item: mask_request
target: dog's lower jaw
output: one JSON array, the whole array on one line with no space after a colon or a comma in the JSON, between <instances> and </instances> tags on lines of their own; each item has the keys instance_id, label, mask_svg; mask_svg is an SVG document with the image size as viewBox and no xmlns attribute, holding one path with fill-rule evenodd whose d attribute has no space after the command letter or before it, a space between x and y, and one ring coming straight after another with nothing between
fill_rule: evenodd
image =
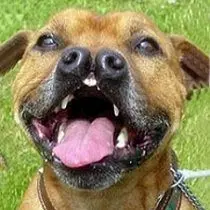
<instances>
[{"instance_id":1,"label":"dog's lower jaw","mask_svg":"<svg viewBox=\"0 0 210 210\"><path fill-rule=\"evenodd\" d=\"M170 152L166 151L160 155L156 155L147 161L143 164L137 169L131 172L126 175L122 182L117 183L113 186L105 190L99 191L86 191L71 189L60 182L58 180L50 166L47 163L44 168L44 178L47 192L49 196L52 195L56 199L52 202L56 209L62 207L63 210L67 209L76 210L90 210L94 209L105 210L112 210L116 209L123 210L146 210L154 208L157 201L159 195L167 190L172 182L172 178L170 172Z\"/></svg>"}]
</instances>

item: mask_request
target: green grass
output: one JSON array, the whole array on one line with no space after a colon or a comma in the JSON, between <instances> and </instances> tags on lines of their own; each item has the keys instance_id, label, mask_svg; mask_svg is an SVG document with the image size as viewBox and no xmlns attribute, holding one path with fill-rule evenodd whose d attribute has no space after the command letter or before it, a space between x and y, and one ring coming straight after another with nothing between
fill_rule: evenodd
<instances>
[{"instance_id":1,"label":"green grass","mask_svg":"<svg viewBox=\"0 0 210 210\"><path fill-rule=\"evenodd\" d=\"M25 28L35 29L41 27L47 19L49 15L64 8L70 7L87 8L98 11L102 13L113 10L128 10L143 11L153 18L162 30L169 33L176 33L185 35L207 53L210 52L209 35L210 37L210 15L209 11L210 5L210 0L180 0L175 4L170 4L163 0L159 0L155 1L151 0L146 1L142 0L117 0L119 1L109 0L92 1L84 0L44 0L40 1L30 0L26 1L20 0L13 1L1 0L0 27L0 42L2 42L17 31ZM11 95L10 88L13 80L18 69L7 74L4 78L0 78L0 154L3 154L7 164L7 169L0 168L0 210L11 210L16 208L32 176L41 165L41 161L35 150L31 147L30 143L14 122L11 107ZM202 90L200 94L195 94L190 102L187 102L185 113L181 127L174 140L174 147L178 154L182 168L199 169L203 169L210 168L210 91L206 90ZM210 209L210 177L204 179L194 180L189 183L193 190L200 199L207 209Z\"/></svg>"}]
</instances>

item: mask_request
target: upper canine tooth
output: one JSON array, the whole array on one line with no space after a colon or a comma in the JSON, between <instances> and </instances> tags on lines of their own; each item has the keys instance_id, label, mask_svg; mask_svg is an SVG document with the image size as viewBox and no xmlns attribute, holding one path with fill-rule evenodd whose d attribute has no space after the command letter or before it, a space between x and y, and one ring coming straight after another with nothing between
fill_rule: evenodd
<instances>
[{"instance_id":1,"label":"upper canine tooth","mask_svg":"<svg viewBox=\"0 0 210 210\"><path fill-rule=\"evenodd\" d=\"M113 105L114 111L115 116L117 117L119 114L119 110L116 105Z\"/></svg>"},{"instance_id":2,"label":"upper canine tooth","mask_svg":"<svg viewBox=\"0 0 210 210\"><path fill-rule=\"evenodd\" d=\"M67 96L63 99L61 103L61 107L62 109L66 109L68 102L72 100L73 99L73 95L69 95Z\"/></svg>"},{"instance_id":3,"label":"upper canine tooth","mask_svg":"<svg viewBox=\"0 0 210 210\"><path fill-rule=\"evenodd\" d=\"M85 80L83 80L83 83L88 86L91 87L96 85L97 83L96 79L95 78L94 73L91 72Z\"/></svg>"},{"instance_id":4,"label":"upper canine tooth","mask_svg":"<svg viewBox=\"0 0 210 210\"><path fill-rule=\"evenodd\" d=\"M128 133L126 128L125 127L123 128L122 129L120 133L117 138L117 142L116 146L117 148L121 148L125 147L128 141Z\"/></svg>"}]
</instances>

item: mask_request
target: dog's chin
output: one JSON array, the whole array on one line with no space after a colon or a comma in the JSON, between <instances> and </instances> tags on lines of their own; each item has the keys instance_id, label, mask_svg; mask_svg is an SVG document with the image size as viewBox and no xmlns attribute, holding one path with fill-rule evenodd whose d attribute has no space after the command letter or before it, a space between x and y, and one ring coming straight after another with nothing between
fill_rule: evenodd
<instances>
[{"instance_id":1,"label":"dog's chin","mask_svg":"<svg viewBox=\"0 0 210 210\"><path fill-rule=\"evenodd\" d=\"M157 114L150 117L145 115L141 120L141 116L136 116L140 121L144 119L144 123L139 123L139 127L131 123L131 119L129 119L129 110L126 110L127 113L123 112L122 107L116 107L110 97L108 97L100 90L95 87L88 87L86 86L76 91L72 95L68 95L58 104L56 104L41 117L36 117L36 111L24 109L23 104L22 117L26 128L43 158L48 161L59 179L65 184L74 188L90 190L103 190L113 185L122 179L126 173L138 167L154 153L160 144L168 129L169 121L165 114ZM148 123L145 123L147 118Z\"/></svg>"},{"instance_id":2,"label":"dog's chin","mask_svg":"<svg viewBox=\"0 0 210 210\"><path fill-rule=\"evenodd\" d=\"M62 164L53 163L52 165L51 165L55 173L59 180L61 180L65 185L78 190L93 190L100 191L108 188L115 184L123 178L125 174L122 166L120 166L120 163L117 163L113 160L111 160L111 157L107 157L103 161L86 166L79 169L74 169L66 167Z\"/></svg>"}]
</instances>

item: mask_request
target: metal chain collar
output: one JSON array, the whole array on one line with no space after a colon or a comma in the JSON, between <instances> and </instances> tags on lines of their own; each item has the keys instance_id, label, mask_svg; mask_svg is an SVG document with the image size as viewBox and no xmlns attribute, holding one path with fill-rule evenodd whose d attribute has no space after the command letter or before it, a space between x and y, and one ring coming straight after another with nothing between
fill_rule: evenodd
<instances>
[{"instance_id":1,"label":"metal chain collar","mask_svg":"<svg viewBox=\"0 0 210 210\"><path fill-rule=\"evenodd\" d=\"M189 188L185 183L184 181L184 177L183 174L178 171L174 170L172 166L171 169L171 171L174 177L174 184L170 187L174 187L176 186L181 190L184 195L193 206L198 210L205 210L205 209Z\"/></svg>"}]
</instances>

